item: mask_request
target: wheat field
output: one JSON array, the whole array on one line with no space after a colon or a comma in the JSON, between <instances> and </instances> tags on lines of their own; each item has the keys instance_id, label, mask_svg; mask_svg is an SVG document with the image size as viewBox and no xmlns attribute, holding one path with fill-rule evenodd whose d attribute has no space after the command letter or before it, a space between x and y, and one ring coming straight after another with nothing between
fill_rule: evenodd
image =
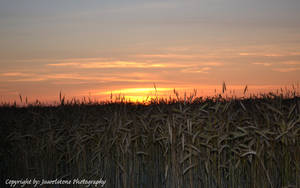
<instances>
[{"instance_id":1,"label":"wheat field","mask_svg":"<svg viewBox=\"0 0 300 188\"><path fill-rule=\"evenodd\" d=\"M132 103L124 101L97 102L73 100L67 101L60 94L60 105L52 106L46 106L38 103L21 107L11 104L3 104L0 108L0 126L1 134L0 171L2 184L7 178L14 179L22 178L59 179L66 180L75 178L96 179L106 179L105 187L123 188L136 187L202 187L209 188L218 187L239 188L272 187L300 187L300 97L295 95L270 94L245 98L226 98L219 96L208 98L191 97L168 99L153 99L149 104ZM85 187L79 185L72 187Z\"/></svg>"}]
</instances>

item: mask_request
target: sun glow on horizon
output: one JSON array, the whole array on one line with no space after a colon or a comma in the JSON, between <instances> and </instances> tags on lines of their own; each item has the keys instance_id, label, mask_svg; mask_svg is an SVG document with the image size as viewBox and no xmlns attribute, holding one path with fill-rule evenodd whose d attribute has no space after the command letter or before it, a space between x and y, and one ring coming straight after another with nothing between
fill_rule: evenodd
<instances>
[{"instance_id":1,"label":"sun glow on horizon","mask_svg":"<svg viewBox=\"0 0 300 188\"><path fill-rule=\"evenodd\" d=\"M182 99L193 96L194 97L203 97L203 98L216 96L221 95L224 97L250 97L251 95L258 96L261 94L270 92L277 93L291 91L296 90L299 94L300 90L299 85L297 86L283 87L279 85L228 85L224 86L228 89L223 90L222 86L218 85L200 85L193 87L183 87L179 88L171 87L134 88L130 88L118 89L110 91L100 91L93 94L94 96L98 96L103 99L104 95L106 99L111 98L120 100L121 99L132 102L148 102L154 99L163 99L178 98Z\"/></svg>"},{"instance_id":2,"label":"sun glow on horizon","mask_svg":"<svg viewBox=\"0 0 300 188\"><path fill-rule=\"evenodd\" d=\"M221 95L222 97L246 98L253 96L259 97L263 94L273 93L274 94L292 94L294 91L298 97L300 94L300 85L296 84L283 86L281 85L226 85L226 89L223 91L222 85L198 85L187 87L182 87L178 88L174 87L140 87L120 89L116 88L110 91L100 90L85 90L81 92L76 92L60 91L65 100L70 102L74 100L87 102L85 101L105 102L109 101L114 102L128 102L147 103L158 100L186 100L198 98L204 98L218 97ZM41 102L43 104L58 104L60 100L59 97L59 92L51 96L35 95L31 96L23 93L13 92L9 98L0 95L0 103L4 104L9 103L13 104L14 103L22 105L33 104L37 101ZM23 102L19 99L23 98Z\"/></svg>"}]
</instances>

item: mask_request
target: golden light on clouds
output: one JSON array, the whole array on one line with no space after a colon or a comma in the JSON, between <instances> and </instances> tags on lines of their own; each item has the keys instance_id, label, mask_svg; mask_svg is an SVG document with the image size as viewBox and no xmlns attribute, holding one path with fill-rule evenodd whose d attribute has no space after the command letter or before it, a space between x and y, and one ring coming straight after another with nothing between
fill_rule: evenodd
<instances>
[{"instance_id":1,"label":"golden light on clouds","mask_svg":"<svg viewBox=\"0 0 300 188\"><path fill-rule=\"evenodd\" d=\"M2 94L7 96L12 93L15 99L20 92L26 95L30 95L31 90L27 89L31 87L40 88L46 85L57 89L45 89L46 93L51 93L52 97L47 98L56 98L58 91L65 91L68 95L77 97L88 96L90 92L96 99L103 100L108 99L111 93L117 96L121 94L126 100L139 101L149 100L155 97L165 97L174 96L173 89L176 89L182 97L185 93L192 93L194 88L198 90L198 96L206 97L215 95L222 92L220 88L222 82L227 80L229 91L225 94L230 95L243 96L242 92L245 86L248 85L252 93L270 90L275 90L285 85L281 84L258 84L252 81L257 71L263 71L266 76L276 73L284 74L288 76L287 73L296 73L300 70L299 61L290 59L296 59L293 57L274 62L269 58L279 58L274 56L270 57L261 61L251 62L253 56L257 59L261 57L260 53L254 53L248 58L249 54L236 55L236 60L229 56L223 59L196 59L197 55L177 55L172 54L160 55L159 54L139 57L142 59L130 59L133 55L123 59L97 58L78 58L56 59L51 60L44 59L38 68L34 69L10 69L12 71L0 72L0 78L8 84L22 85L32 85L21 90L13 89L3 90ZM236 80L226 79L234 74L228 74L228 71L237 71L244 71L243 74L249 74L242 69L245 65L249 66L247 71L252 71L252 75L249 80ZM250 62L240 64L240 57ZM157 84L156 91L153 85L153 83ZM36 60L31 62L36 63L40 61ZM9 85L3 85L9 89ZM175 58L174 62L171 58ZM35 95L39 98L38 94Z\"/></svg>"},{"instance_id":2,"label":"golden light on clouds","mask_svg":"<svg viewBox=\"0 0 300 188\"><path fill-rule=\"evenodd\" d=\"M110 62L79 62L61 63L57 63L47 64L47 66L56 67L73 67L89 69L98 68L146 68L165 67L174 67L178 66L173 64L168 64L150 63L140 62L120 61L112 61Z\"/></svg>"}]
</instances>

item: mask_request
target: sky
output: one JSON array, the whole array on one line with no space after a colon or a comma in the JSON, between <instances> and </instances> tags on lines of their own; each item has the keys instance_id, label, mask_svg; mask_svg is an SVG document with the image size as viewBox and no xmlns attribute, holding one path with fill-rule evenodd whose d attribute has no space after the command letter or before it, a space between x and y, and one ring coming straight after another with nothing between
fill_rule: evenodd
<instances>
[{"instance_id":1,"label":"sky","mask_svg":"<svg viewBox=\"0 0 300 188\"><path fill-rule=\"evenodd\" d=\"M300 82L300 0L190 0L112 0L108 1L100 0L0 0L0 101L9 101L18 100L20 94L32 101L38 99L42 101L50 101L57 100L60 92L68 97L81 98L85 96L104 100L112 94L122 94L134 100L153 95L168 96L172 94L174 88L179 91L189 92L196 88L200 96L213 95L215 91L221 91L223 81L227 84L228 92L240 92L247 84L250 92L268 91L275 88L286 87Z\"/></svg>"}]
</instances>

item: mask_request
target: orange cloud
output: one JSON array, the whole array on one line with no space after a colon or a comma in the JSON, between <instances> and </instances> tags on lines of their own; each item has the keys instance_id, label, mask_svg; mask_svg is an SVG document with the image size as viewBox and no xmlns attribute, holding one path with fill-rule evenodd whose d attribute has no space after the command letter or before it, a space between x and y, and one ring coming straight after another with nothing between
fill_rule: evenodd
<instances>
[{"instance_id":1,"label":"orange cloud","mask_svg":"<svg viewBox=\"0 0 300 188\"><path fill-rule=\"evenodd\" d=\"M285 73L289 72L298 71L300 70L300 68L296 67L298 68L295 67L291 67L293 68L278 68L272 69L273 71Z\"/></svg>"},{"instance_id":2,"label":"orange cloud","mask_svg":"<svg viewBox=\"0 0 300 188\"><path fill-rule=\"evenodd\" d=\"M249 53L243 52L238 54L241 56L251 56L256 54L253 53Z\"/></svg>"},{"instance_id":3,"label":"orange cloud","mask_svg":"<svg viewBox=\"0 0 300 188\"><path fill-rule=\"evenodd\" d=\"M290 65L300 65L300 61L286 61L288 62L283 62L283 64Z\"/></svg>"},{"instance_id":4,"label":"orange cloud","mask_svg":"<svg viewBox=\"0 0 300 188\"><path fill-rule=\"evenodd\" d=\"M242 52L238 54L241 56L257 56L272 57L280 57L284 56L283 54L275 53L260 53L246 52Z\"/></svg>"},{"instance_id":5,"label":"orange cloud","mask_svg":"<svg viewBox=\"0 0 300 188\"><path fill-rule=\"evenodd\" d=\"M225 63L217 62L202 62L204 63L200 62L202 63L198 63L205 66L212 66L216 67L219 66L223 66L224 64Z\"/></svg>"},{"instance_id":6,"label":"orange cloud","mask_svg":"<svg viewBox=\"0 0 300 188\"><path fill-rule=\"evenodd\" d=\"M272 65L272 63L262 62L256 62L251 64L257 65L270 66Z\"/></svg>"},{"instance_id":7,"label":"orange cloud","mask_svg":"<svg viewBox=\"0 0 300 188\"><path fill-rule=\"evenodd\" d=\"M21 76L22 77L26 76L30 76L31 74L19 72L6 72L8 73L4 73L0 74L3 76L10 77L16 77L17 75L17 77Z\"/></svg>"},{"instance_id":8,"label":"orange cloud","mask_svg":"<svg viewBox=\"0 0 300 188\"><path fill-rule=\"evenodd\" d=\"M290 53L290 55L296 56L300 55L300 52L294 52Z\"/></svg>"},{"instance_id":9,"label":"orange cloud","mask_svg":"<svg viewBox=\"0 0 300 188\"><path fill-rule=\"evenodd\" d=\"M285 55L281 54L272 53L270 54L265 54L262 56L269 57L281 57Z\"/></svg>"},{"instance_id":10,"label":"orange cloud","mask_svg":"<svg viewBox=\"0 0 300 188\"><path fill-rule=\"evenodd\" d=\"M31 78L23 78L15 79L7 80L10 82L38 82L48 80L46 78L40 77L33 77Z\"/></svg>"},{"instance_id":11,"label":"orange cloud","mask_svg":"<svg viewBox=\"0 0 300 188\"><path fill-rule=\"evenodd\" d=\"M82 63L78 62L66 63L57 63L47 64L47 66L60 67L66 67L70 66L73 67L89 69L96 68L157 68L155 67L163 68L168 67L179 66L175 64L171 64L153 63L137 62L127 61L114 61L112 62L90 62Z\"/></svg>"},{"instance_id":12,"label":"orange cloud","mask_svg":"<svg viewBox=\"0 0 300 188\"><path fill-rule=\"evenodd\" d=\"M106 61L112 59L110 58L101 58L97 57L99 58L62 58L58 59L54 58L43 58L27 59L19 59L15 61L18 62L22 62L26 63L31 62L44 62L42 63L47 62L45 63L50 62L91 62Z\"/></svg>"},{"instance_id":13,"label":"orange cloud","mask_svg":"<svg viewBox=\"0 0 300 188\"><path fill-rule=\"evenodd\" d=\"M82 79L80 75L76 74L52 74L44 76L44 78L51 79Z\"/></svg>"},{"instance_id":14,"label":"orange cloud","mask_svg":"<svg viewBox=\"0 0 300 188\"><path fill-rule=\"evenodd\" d=\"M47 64L47 66L61 67L68 66L80 66L80 63L55 63L53 64Z\"/></svg>"},{"instance_id":15,"label":"orange cloud","mask_svg":"<svg viewBox=\"0 0 300 188\"><path fill-rule=\"evenodd\" d=\"M196 59L209 58L213 58L217 56L213 55L200 55L184 54L138 54L133 56L133 57L138 58L155 59L172 59L189 60Z\"/></svg>"},{"instance_id":16,"label":"orange cloud","mask_svg":"<svg viewBox=\"0 0 300 188\"><path fill-rule=\"evenodd\" d=\"M75 73L71 74L64 74L48 73L40 74L42 73L31 74L27 74L20 72L7 72L9 73L4 73L0 74L0 76L2 76L6 77L6 81L11 82L32 82L51 81L55 81L56 84L63 83L74 83L74 79L75 80L79 83L88 82L97 82L101 83L116 82L120 82L143 83L153 83L153 79L155 82L168 83L172 82L173 81L166 80L162 80L159 76L148 73L128 73L110 74L106 74L96 75L98 74L90 75L86 73L84 74Z\"/></svg>"},{"instance_id":17,"label":"orange cloud","mask_svg":"<svg viewBox=\"0 0 300 188\"><path fill-rule=\"evenodd\" d=\"M193 67L191 68L183 69L182 72L189 73L202 73L207 74L210 69L211 71L211 67L203 67L201 68L197 67Z\"/></svg>"},{"instance_id":18,"label":"orange cloud","mask_svg":"<svg viewBox=\"0 0 300 188\"><path fill-rule=\"evenodd\" d=\"M148 58L169 58L184 59L192 59L198 57L193 55L188 55L172 54L142 54L138 55L135 55L135 57Z\"/></svg>"}]
</instances>

